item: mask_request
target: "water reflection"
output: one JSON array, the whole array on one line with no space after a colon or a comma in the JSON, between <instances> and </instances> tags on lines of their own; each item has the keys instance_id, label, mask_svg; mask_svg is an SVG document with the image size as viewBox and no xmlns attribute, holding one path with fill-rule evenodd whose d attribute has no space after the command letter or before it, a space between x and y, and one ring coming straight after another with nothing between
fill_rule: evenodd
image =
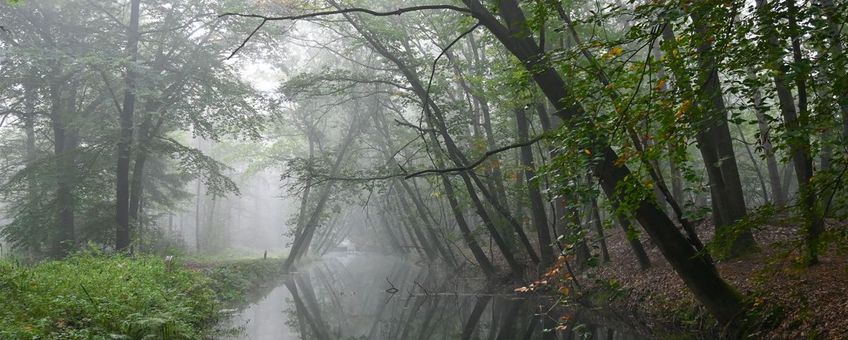
<instances>
[{"instance_id":1,"label":"water reflection","mask_svg":"<svg viewBox=\"0 0 848 340\"><path fill-rule=\"evenodd\" d=\"M226 339L503 339L638 339L635 335L580 321L580 313L572 314L567 331L555 331L557 315L546 313L551 302L526 299L506 294L479 294L484 288L485 282L478 279L466 279L429 267L386 256L363 254L336 254L305 266L288 277L261 300L247 307L231 320L231 325L241 327L239 334Z\"/></svg>"}]
</instances>

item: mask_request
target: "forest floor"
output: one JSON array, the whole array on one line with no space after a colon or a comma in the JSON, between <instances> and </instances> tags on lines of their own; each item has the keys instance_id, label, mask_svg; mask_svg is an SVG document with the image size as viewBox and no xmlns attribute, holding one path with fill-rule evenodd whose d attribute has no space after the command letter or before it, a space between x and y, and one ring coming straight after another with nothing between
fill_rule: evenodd
<instances>
[{"instance_id":1,"label":"forest floor","mask_svg":"<svg viewBox=\"0 0 848 340\"><path fill-rule=\"evenodd\" d=\"M763 251L737 259L721 261L716 264L721 276L739 291L752 299L753 305L777 307L782 310L783 316L776 328L751 334L759 338L815 338L836 339L848 336L848 277L848 254L830 248L820 259L820 264L808 268L798 265L800 246L797 227L787 223L775 223L759 228L753 234ZM652 329L658 326L676 331L695 332L714 329L706 312L698 303L656 247L641 237L654 265L648 270L641 271L621 231L608 234L612 263L589 270L584 277L593 279L596 286L616 287L620 294L611 302L613 309L628 311ZM704 240L711 240L713 227L709 220L699 224L699 233ZM846 222L829 221L829 230L846 230Z\"/></svg>"}]
</instances>

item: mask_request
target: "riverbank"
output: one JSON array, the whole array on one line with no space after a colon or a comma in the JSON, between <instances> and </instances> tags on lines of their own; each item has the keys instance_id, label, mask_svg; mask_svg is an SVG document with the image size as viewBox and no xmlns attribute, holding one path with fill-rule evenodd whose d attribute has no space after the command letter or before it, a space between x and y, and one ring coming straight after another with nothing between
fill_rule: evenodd
<instances>
[{"instance_id":1,"label":"riverbank","mask_svg":"<svg viewBox=\"0 0 848 340\"><path fill-rule=\"evenodd\" d=\"M184 262L178 258L167 260L152 256L132 256L78 255L59 261L46 261L29 267L7 261L0 261L0 339L44 338L85 339L96 337L115 337L144 338L150 336L174 339L201 339L210 334L221 317L220 310L243 304L251 292L281 275L282 259L248 259L206 262L201 259Z\"/></svg>"},{"instance_id":2,"label":"riverbank","mask_svg":"<svg viewBox=\"0 0 848 340\"><path fill-rule=\"evenodd\" d=\"M752 335L759 338L838 338L848 334L848 321L843 314L848 308L848 255L833 248L821 256L821 264L808 268L798 265L800 247L795 240L797 233L795 226L776 223L755 231L755 237L764 251L742 258L718 262L717 267L724 279L751 299L751 304L758 307L758 319L776 318L776 326L759 330ZM705 309L696 302L693 296L663 258L655 246L644 242L654 265L650 269L640 270L624 240L624 234L612 232L609 236L613 263L602 265L586 272L582 277L591 284L590 290L594 297L593 303L606 303L614 310L633 315L646 327L694 335L715 335L719 331ZM706 240L711 236L712 224L702 223L698 231Z\"/></svg>"}]
</instances>

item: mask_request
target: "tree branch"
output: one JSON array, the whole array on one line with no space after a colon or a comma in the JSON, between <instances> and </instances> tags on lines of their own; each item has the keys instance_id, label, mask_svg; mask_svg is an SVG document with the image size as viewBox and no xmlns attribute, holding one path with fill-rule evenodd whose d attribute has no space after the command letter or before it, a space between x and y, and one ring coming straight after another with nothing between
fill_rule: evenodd
<instances>
[{"instance_id":1,"label":"tree branch","mask_svg":"<svg viewBox=\"0 0 848 340\"><path fill-rule=\"evenodd\" d=\"M410 123L401 121L397 119L393 119L397 125L409 127L418 131L424 133L435 130L428 128L423 128Z\"/></svg>"},{"instance_id":2,"label":"tree branch","mask_svg":"<svg viewBox=\"0 0 848 340\"><path fill-rule=\"evenodd\" d=\"M426 90L425 95L423 106L424 114L426 114L427 106L430 101L430 94L431 88L437 65L437 64L441 57L447 53L449 49L464 37L473 32L477 28L483 24L479 20L477 23L461 34L448 44L432 62L431 71Z\"/></svg>"},{"instance_id":3,"label":"tree branch","mask_svg":"<svg viewBox=\"0 0 848 340\"><path fill-rule=\"evenodd\" d=\"M484 162L490 157L499 153L513 149L530 145L536 143L542 139L544 135L540 135L526 141L515 143L495 149L487 151L483 156L466 166L440 169L430 169L422 170L410 173L406 171L401 167L402 172L398 173L369 177L345 177L329 176L318 182L328 181L327 180L350 181L370 181L383 180L401 177L407 179L434 174L441 174L474 170L478 166Z\"/></svg>"},{"instance_id":4,"label":"tree branch","mask_svg":"<svg viewBox=\"0 0 848 340\"><path fill-rule=\"evenodd\" d=\"M228 60L230 59L247 44L247 43L264 25L269 19L263 19L263 20L242 42L226 59Z\"/></svg>"},{"instance_id":5,"label":"tree branch","mask_svg":"<svg viewBox=\"0 0 848 340\"><path fill-rule=\"evenodd\" d=\"M521 147L531 145L541 140L544 137L540 135L525 141L504 146L496 149L487 151L482 157L471 163L465 166L441 169L430 169L416 172L403 176L405 180L410 178L428 174L443 173L458 172L472 170L481 164L490 157L502 152Z\"/></svg>"},{"instance_id":6,"label":"tree branch","mask_svg":"<svg viewBox=\"0 0 848 340\"><path fill-rule=\"evenodd\" d=\"M340 14L355 13L363 13L375 16L388 16L399 15L410 12L426 10L450 10L468 14L472 13L469 9L451 5L437 5L424 5L401 8L391 11L381 12L363 8L348 8L326 11L322 11L296 15L282 16L267 16L256 14L248 14L232 12L223 13L218 16L220 18L231 16L262 19L262 21L250 34L231 54L227 59L232 58L238 51L244 47L247 43L256 33L260 29L269 21L276 21L295 20Z\"/></svg>"}]
</instances>

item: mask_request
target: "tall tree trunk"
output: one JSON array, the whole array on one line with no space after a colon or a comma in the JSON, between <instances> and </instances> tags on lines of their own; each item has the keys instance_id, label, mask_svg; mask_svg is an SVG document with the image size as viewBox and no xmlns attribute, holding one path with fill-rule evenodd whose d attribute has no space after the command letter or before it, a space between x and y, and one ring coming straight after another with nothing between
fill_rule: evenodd
<instances>
[{"instance_id":1,"label":"tall tree trunk","mask_svg":"<svg viewBox=\"0 0 848 340\"><path fill-rule=\"evenodd\" d=\"M757 6L769 49L767 55L768 63L775 65L777 69L773 77L775 87L782 116L788 133L792 136L788 142L797 180L799 185L800 203L805 223L804 231L807 243L806 261L811 264L818 263L817 253L818 239L824 228L822 218L817 216L816 207L817 203L816 194L811 184L813 173L809 139L802 123L808 123L808 114L806 100L806 82L804 73L796 75L796 83L799 99L798 107L800 112L800 119L791 90L786 83L786 74L790 69L782 60L782 47L775 28L775 24L769 15L772 10L771 5L765 0L757 0ZM801 62L800 46L796 45L798 41L793 41L794 58L796 62ZM790 26L795 22L794 18L790 18Z\"/></svg>"},{"instance_id":2,"label":"tall tree trunk","mask_svg":"<svg viewBox=\"0 0 848 340\"><path fill-rule=\"evenodd\" d=\"M51 255L55 258L61 258L68 255L73 248L75 240L75 228L74 199L72 189L75 170L75 162L76 142L73 131L68 127L69 113L73 112L74 95L70 96L70 100L62 98L61 87L67 85L59 82L50 85L51 114L54 142L54 153L56 161L57 176L56 199L56 219L57 227L52 233Z\"/></svg>"},{"instance_id":3,"label":"tall tree trunk","mask_svg":"<svg viewBox=\"0 0 848 340\"><path fill-rule=\"evenodd\" d=\"M422 100L427 106L425 110L426 117L429 125L435 127L437 131L441 134L448 152L448 156L457 167L465 167L468 161L453 140L449 133L444 120L444 116L438 106L427 98L429 97L415 74L407 71L408 78L413 88ZM468 178L468 183L474 183L470 186L467 185L472 199L478 198L476 192L473 188L475 184L484 197L493 207L510 225L524 247L531 260L535 263L539 263L539 258L528 239L521 225L497 199L486 187L473 170L465 170L461 175L464 181ZM485 210L482 206L482 201L480 209ZM436 140L435 136L430 137Z\"/></svg>"},{"instance_id":4,"label":"tall tree trunk","mask_svg":"<svg viewBox=\"0 0 848 340\"><path fill-rule=\"evenodd\" d=\"M590 198L589 213L592 220L592 224L596 232L598 238L598 242L601 252L603 262L610 262L610 257L607 245L599 210L597 200L594 196ZM591 184L591 179L587 182Z\"/></svg>"},{"instance_id":5,"label":"tall tree trunk","mask_svg":"<svg viewBox=\"0 0 848 340\"><path fill-rule=\"evenodd\" d=\"M650 268L652 265L651 261L632 224L630 220L619 212L618 214L619 206L617 202L611 200L612 208L612 213L617 221L623 232L625 237L630 245L630 247L633 251L633 255L635 256L640 267L643 270Z\"/></svg>"},{"instance_id":6,"label":"tall tree trunk","mask_svg":"<svg viewBox=\"0 0 848 340\"><path fill-rule=\"evenodd\" d=\"M568 205L562 207L563 215L563 219L566 223L570 222L571 228L563 232L568 235L574 241L573 248L577 270L582 270L586 268L592 255L587 242L586 237L581 235L586 235L584 224L581 218L580 210L579 195L575 194L569 195L570 204L564 200L560 202Z\"/></svg>"},{"instance_id":7,"label":"tall tree trunk","mask_svg":"<svg viewBox=\"0 0 848 340\"><path fill-rule=\"evenodd\" d=\"M137 222L139 218L141 204L141 200L143 195L143 188L144 170L147 159L147 154L138 149L136 155L130 182L129 213L130 222L131 221Z\"/></svg>"},{"instance_id":8,"label":"tall tree trunk","mask_svg":"<svg viewBox=\"0 0 848 340\"><path fill-rule=\"evenodd\" d=\"M218 199L218 195L213 192L211 196L211 203L207 213L208 213L208 219L206 224L207 230L204 242L208 247L210 251L214 251L220 246L218 243L219 239L217 223L218 222L215 218L216 214L216 207Z\"/></svg>"},{"instance_id":9,"label":"tall tree trunk","mask_svg":"<svg viewBox=\"0 0 848 340\"><path fill-rule=\"evenodd\" d=\"M25 110L24 114L21 118L24 124L25 140L25 153L26 167L29 168L35 165L37 157L35 129L36 115L35 107L37 98L36 88L33 81L28 81L24 83L24 92ZM37 198L38 196L38 181L32 174L27 177L27 203L34 206L39 203ZM27 246L32 255L40 255L42 250L41 245L42 241L33 237L28 237Z\"/></svg>"},{"instance_id":10,"label":"tall tree trunk","mask_svg":"<svg viewBox=\"0 0 848 340\"><path fill-rule=\"evenodd\" d=\"M787 193L788 197L794 195L793 190L794 188L792 179L794 178L794 167L789 164L784 164L783 169L783 175L781 176L782 180L782 187L784 192Z\"/></svg>"},{"instance_id":11,"label":"tall tree trunk","mask_svg":"<svg viewBox=\"0 0 848 340\"><path fill-rule=\"evenodd\" d=\"M139 23L140 9L140 0L131 0L130 23L127 29L127 50L129 61L126 72L124 100L120 116L120 135L117 148L116 194L117 204L116 218L117 222L115 250L120 251L126 251L130 244L130 217L129 204L130 182L129 172L130 168L131 147L133 130L133 118L135 102L136 64L138 57Z\"/></svg>"},{"instance_id":12,"label":"tall tree trunk","mask_svg":"<svg viewBox=\"0 0 848 340\"><path fill-rule=\"evenodd\" d=\"M482 123L486 136L486 142L489 150L493 150L497 147L491 121L491 110L489 106L488 101L482 88L471 91L472 97L477 101L483 118ZM469 46L472 52L473 60L473 69L476 77L483 79L485 72L484 68L488 63L485 53L478 50L478 46L474 43L473 32L469 34ZM496 157L491 159L492 165L492 174L496 196L503 204L507 203L506 193L499 158Z\"/></svg>"},{"instance_id":13,"label":"tall tree trunk","mask_svg":"<svg viewBox=\"0 0 848 340\"><path fill-rule=\"evenodd\" d=\"M798 146L801 152L800 159L793 155L793 161L798 169L799 164L804 170L803 176L796 174L800 180L801 176L807 179L801 188L801 194L803 213L806 223L806 241L807 245L806 260L807 264L819 264L818 256L820 239L825 230L824 215L819 214L817 210L819 200L813 182L814 171L811 145L807 138L801 138ZM795 83L798 96L798 122L794 124L799 136L806 136L803 124L810 124L810 117L808 105L807 80L808 74L801 68L795 78ZM792 34L791 41L793 61L797 65L807 64L803 57L800 42L800 33ZM789 21L791 31L800 32L797 15L798 10L794 1L786 1L790 16ZM843 106L843 115L848 113L848 106ZM845 132L848 133L848 119L846 119ZM842 104L848 104L845 98L840 98ZM841 79L844 85L848 85L845 79ZM843 87L844 92L848 95L848 90Z\"/></svg>"},{"instance_id":14,"label":"tall tree trunk","mask_svg":"<svg viewBox=\"0 0 848 340\"><path fill-rule=\"evenodd\" d=\"M524 169L525 181L528 191L531 213L533 224L537 232L541 258L541 264L543 267L549 265L554 259L554 251L548 225L548 221L543 200L540 189L540 184L534 179L535 175L535 165L533 159L532 145L525 145L520 148L520 157L522 165ZM525 141L529 140L529 122L524 109L520 108L514 109L518 130L519 141Z\"/></svg>"},{"instance_id":15,"label":"tall tree trunk","mask_svg":"<svg viewBox=\"0 0 848 340\"><path fill-rule=\"evenodd\" d=\"M839 11L844 9L836 6L833 0L818 0L813 2L823 10L825 16L825 25L824 29L828 31L831 41L831 54L830 58L834 61L833 89L838 89L834 94L837 99L837 103L839 107L843 124L842 135L843 143L848 140L848 75L846 75L846 59L844 55L843 39L841 33L843 29L840 24Z\"/></svg>"},{"instance_id":16,"label":"tall tree trunk","mask_svg":"<svg viewBox=\"0 0 848 340\"><path fill-rule=\"evenodd\" d=\"M763 149L763 153L766 160L767 170L769 178L769 184L772 193L773 203L778 207L784 206L786 202L786 195L781 185L781 180L774 148L771 141L770 134L770 128L769 123L766 119L765 113L762 107L763 103L762 94L758 87L753 93L753 101L758 122L759 132L760 135L759 142ZM755 75L753 71L749 69L749 76L754 77Z\"/></svg>"},{"instance_id":17,"label":"tall tree trunk","mask_svg":"<svg viewBox=\"0 0 848 340\"><path fill-rule=\"evenodd\" d=\"M751 161L752 165L754 169L761 187L763 202L767 204L770 200L768 195L768 191L766 187L764 176L763 176L756 158L750 146L740 125L737 124L736 127L742 143L743 143Z\"/></svg>"},{"instance_id":18,"label":"tall tree trunk","mask_svg":"<svg viewBox=\"0 0 848 340\"><path fill-rule=\"evenodd\" d=\"M677 163L674 159L669 159L669 170L671 178L672 190L672 194L674 198L680 202L685 205L684 193L683 186L683 178L681 170ZM669 145L669 154L674 147L673 145Z\"/></svg>"},{"instance_id":19,"label":"tall tree trunk","mask_svg":"<svg viewBox=\"0 0 848 340\"><path fill-rule=\"evenodd\" d=\"M194 230L195 238L195 249L198 254L201 250L201 234L200 236L201 228L201 223L200 219L201 211L201 181L199 177L198 177L195 190L195 232Z\"/></svg>"},{"instance_id":20,"label":"tall tree trunk","mask_svg":"<svg viewBox=\"0 0 848 340\"><path fill-rule=\"evenodd\" d=\"M462 235L463 239L477 262L487 276L494 276L495 272L495 268L478 243L476 236L472 232L464 216L455 194L453 186L445 174L440 176L445 194Z\"/></svg>"},{"instance_id":21,"label":"tall tree trunk","mask_svg":"<svg viewBox=\"0 0 848 340\"><path fill-rule=\"evenodd\" d=\"M700 90L707 98L705 102L696 102L697 111L703 114L704 118L696 138L700 152L704 161L709 183L714 222L718 231L728 230L727 227L741 220L746 214L745 202L734 151L727 121L727 111L723 99L717 64L713 56L712 45L707 37L708 27L703 23L704 19L694 11L692 16L695 29L704 39L698 46L698 62L702 80L698 82L703 85ZM750 231L743 231L731 243L729 256L733 257L756 250L756 244ZM684 93L694 94L692 82L684 72L675 72L674 75L677 85L681 87ZM674 55L678 55L676 38L669 25L665 25L662 33L663 37L672 50Z\"/></svg>"},{"instance_id":22,"label":"tall tree trunk","mask_svg":"<svg viewBox=\"0 0 848 340\"><path fill-rule=\"evenodd\" d=\"M555 221L555 226L559 226L562 233L564 234L568 232L566 227L568 223L565 198L561 195L554 199L554 208L552 209L557 217ZM651 265L650 260L647 255L641 242L637 237L627 237L628 241L642 269L648 269ZM540 119L541 124L544 131L550 131L552 128L552 119L548 116L546 106L541 97L535 100L536 110ZM569 17L562 6L558 6L557 9L561 18L568 27L573 39L580 45L580 40ZM619 224L623 229L626 235L630 235L632 226L629 220L616 213L616 217L620 222ZM605 87L610 84L603 73L599 71L598 76ZM586 50L582 50L583 54L591 63L595 63L595 59ZM552 158L556 155L555 147L551 147L550 152ZM586 249L585 242L581 242L579 249ZM559 125L561 120L555 119Z\"/></svg>"}]
</instances>

